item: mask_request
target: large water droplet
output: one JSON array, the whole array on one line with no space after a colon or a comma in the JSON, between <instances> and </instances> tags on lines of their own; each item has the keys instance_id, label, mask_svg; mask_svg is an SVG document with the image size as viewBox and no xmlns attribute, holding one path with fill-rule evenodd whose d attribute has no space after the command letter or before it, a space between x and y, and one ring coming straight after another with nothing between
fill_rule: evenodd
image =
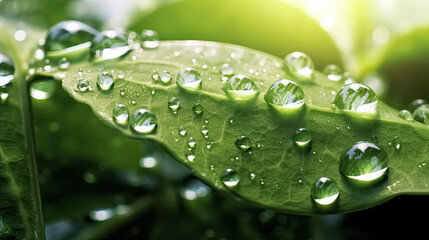
<instances>
[{"instance_id":1,"label":"large water droplet","mask_svg":"<svg viewBox=\"0 0 429 240\"><path fill-rule=\"evenodd\" d=\"M194 104L192 108L193 112L197 115L198 115L202 114L203 110L203 108L201 104L197 102L197 103Z\"/></svg>"},{"instance_id":2,"label":"large water droplet","mask_svg":"<svg viewBox=\"0 0 429 240\"><path fill-rule=\"evenodd\" d=\"M139 109L133 113L130 119L130 125L131 129L139 133L147 134L152 133L155 131L157 124L157 120L154 114L149 111L145 109Z\"/></svg>"},{"instance_id":3,"label":"large water droplet","mask_svg":"<svg viewBox=\"0 0 429 240\"><path fill-rule=\"evenodd\" d=\"M125 30L121 29L112 29L101 32L94 37L91 43L90 53L92 58L97 61L105 60L116 59L125 55L131 51L131 48L128 43L128 38Z\"/></svg>"},{"instance_id":4,"label":"large water droplet","mask_svg":"<svg viewBox=\"0 0 429 240\"><path fill-rule=\"evenodd\" d=\"M410 112L414 112L417 108L424 104L429 104L429 102L425 99L416 99L410 104L409 108Z\"/></svg>"},{"instance_id":5,"label":"large water droplet","mask_svg":"<svg viewBox=\"0 0 429 240\"><path fill-rule=\"evenodd\" d=\"M285 79L281 79L274 83L268 90L264 96L266 102L274 107L278 110L296 109L302 107L304 104L304 99L305 95L302 89L298 84L293 81Z\"/></svg>"},{"instance_id":6,"label":"large water droplet","mask_svg":"<svg viewBox=\"0 0 429 240\"><path fill-rule=\"evenodd\" d=\"M240 180L240 178L237 172L233 169L226 169L222 174L220 178L222 183L226 186L231 188L237 186Z\"/></svg>"},{"instance_id":7,"label":"large water droplet","mask_svg":"<svg viewBox=\"0 0 429 240\"><path fill-rule=\"evenodd\" d=\"M249 151L252 147L252 142L250 138L246 136L240 136L236 138L235 144L238 149L242 151Z\"/></svg>"},{"instance_id":8,"label":"large water droplet","mask_svg":"<svg viewBox=\"0 0 429 240\"><path fill-rule=\"evenodd\" d=\"M156 31L147 29L144 29L142 32L141 36L143 43L143 48L148 49L153 49L158 48L160 44L159 39L159 35Z\"/></svg>"},{"instance_id":9,"label":"large water droplet","mask_svg":"<svg viewBox=\"0 0 429 240\"><path fill-rule=\"evenodd\" d=\"M129 108L122 104L117 104L113 109L112 113L113 119L117 124L121 125L125 125L128 123L129 115Z\"/></svg>"},{"instance_id":10,"label":"large water droplet","mask_svg":"<svg viewBox=\"0 0 429 240\"><path fill-rule=\"evenodd\" d=\"M178 98L174 97L173 97L169 99L168 104L169 109L170 109L175 115L180 107L180 102Z\"/></svg>"},{"instance_id":11,"label":"large water droplet","mask_svg":"<svg viewBox=\"0 0 429 240\"><path fill-rule=\"evenodd\" d=\"M295 143L298 147L305 148L309 146L311 142L312 138L311 132L304 128L301 128L297 130L293 138L293 139Z\"/></svg>"},{"instance_id":12,"label":"large water droplet","mask_svg":"<svg viewBox=\"0 0 429 240\"><path fill-rule=\"evenodd\" d=\"M375 113L377 104L377 97L375 93L368 87L362 84L358 83L352 83L342 88L337 94L333 103L341 110L356 112L363 113Z\"/></svg>"},{"instance_id":13,"label":"large water droplet","mask_svg":"<svg viewBox=\"0 0 429 240\"><path fill-rule=\"evenodd\" d=\"M312 79L314 70L314 65L310 57L305 54L301 52L295 52L291 53L285 57L285 62L286 68L291 75L297 78L305 80Z\"/></svg>"},{"instance_id":14,"label":"large water droplet","mask_svg":"<svg viewBox=\"0 0 429 240\"><path fill-rule=\"evenodd\" d=\"M49 30L45 40L44 49L48 57L52 57L63 56L69 53L80 51L82 51L90 47L91 41L98 32L91 27L83 23L78 21L71 20L69 21L63 21L55 25Z\"/></svg>"},{"instance_id":15,"label":"large water droplet","mask_svg":"<svg viewBox=\"0 0 429 240\"><path fill-rule=\"evenodd\" d=\"M323 72L329 80L334 81L340 81L342 78L343 71L342 70L339 66L332 64L331 65L327 65L324 69Z\"/></svg>"},{"instance_id":16,"label":"large water droplet","mask_svg":"<svg viewBox=\"0 0 429 240\"><path fill-rule=\"evenodd\" d=\"M421 105L413 112L413 116L414 120L425 124L429 124L429 104L424 104L422 105Z\"/></svg>"},{"instance_id":17,"label":"large water droplet","mask_svg":"<svg viewBox=\"0 0 429 240\"><path fill-rule=\"evenodd\" d=\"M358 142L352 146L345 149L341 155L340 161L340 165L339 169L342 174L349 179L357 183L373 183L377 180L382 178L385 174L388 167L388 158L386 152L373 143L365 142Z\"/></svg>"},{"instance_id":18,"label":"large water droplet","mask_svg":"<svg viewBox=\"0 0 429 240\"><path fill-rule=\"evenodd\" d=\"M176 81L177 85L185 89L190 90L195 90L201 88L201 76L199 72L192 68L188 67L183 69L178 73Z\"/></svg>"},{"instance_id":19,"label":"large water droplet","mask_svg":"<svg viewBox=\"0 0 429 240\"><path fill-rule=\"evenodd\" d=\"M412 121L413 120L413 116L412 116L411 112L410 112L407 110L401 110L398 114L399 117L403 119L408 121Z\"/></svg>"},{"instance_id":20,"label":"large water droplet","mask_svg":"<svg viewBox=\"0 0 429 240\"><path fill-rule=\"evenodd\" d=\"M320 177L313 185L311 191L311 196L314 202L319 205L326 206L333 204L338 198L339 194L339 189L338 184L334 181L326 177Z\"/></svg>"},{"instance_id":21,"label":"large water droplet","mask_svg":"<svg viewBox=\"0 0 429 240\"><path fill-rule=\"evenodd\" d=\"M113 77L110 73L106 72L101 72L98 76L97 80L97 84L101 90L105 91L110 90L110 89L113 85Z\"/></svg>"},{"instance_id":22,"label":"large water droplet","mask_svg":"<svg viewBox=\"0 0 429 240\"><path fill-rule=\"evenodd\" d=\"M2 54L0 54L0 87L2 87L6 85L14 79L14 75L15 69L13 62L6 56Z\"/></svg>"},{"instance_id":23,"label":"large water droplet","mask_svg":"<svg viewBox=\"0 0 429 240\"><path fill-rule=\"evenodd\" d=\"M234 76L227 81L222 88L226 93L229 97L235 100L243 101L250 100L256 97L259 93L259 89L252 79L245 75L239 74Z\"/></svg>"}]
</instances>

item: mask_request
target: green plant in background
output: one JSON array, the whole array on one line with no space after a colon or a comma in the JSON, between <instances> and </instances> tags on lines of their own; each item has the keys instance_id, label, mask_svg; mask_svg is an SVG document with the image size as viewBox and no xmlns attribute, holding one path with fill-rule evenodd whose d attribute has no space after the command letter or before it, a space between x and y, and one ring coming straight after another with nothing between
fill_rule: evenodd
<instances>
[{"instance_id":1,"label":"green plant in background","mask_svg":"<svg viewBox=\"0 0 429 240\"><path fill-rule=\"evenodd\" d=\"M341 68L349 66L342 62L340 52L330 37L317 23L295 7L276 1L200 1L190 0L167 5L147 14L137 14L129 20L128 28L109 28L97 30L83 22L72 20L56 22L69 14L61 11L44 28L21 22L11 29L18 14L1 18L0 30L4 33L0 38L1 129L0 169L3 186L0 201L0 237L7 239L44 239L60 239L221 239L245 239L348 238L334 223L346 216L338 214L366 209L403 194L427 194L427 152L429 108L426 100L420 99L413 102L409 110L396 110L380 101L392 99L383 76L391 80L392 67L411 58L426 59L415 47L413 37L402 37L378 52L377 57L361 64L362 83ZM407 92L403 98L394 98L391 102L400 107L411 98L425 97ZM38 7L28 7L36 12L32 17L45 16L48 2L42 1ZM253 18L237 19L237 12ZM410 35L425 35L425 30ZM313 216L311 221L306 217L289 214ZM87 19L98 25L103 22Z\"/></svg>"}]
</instances>

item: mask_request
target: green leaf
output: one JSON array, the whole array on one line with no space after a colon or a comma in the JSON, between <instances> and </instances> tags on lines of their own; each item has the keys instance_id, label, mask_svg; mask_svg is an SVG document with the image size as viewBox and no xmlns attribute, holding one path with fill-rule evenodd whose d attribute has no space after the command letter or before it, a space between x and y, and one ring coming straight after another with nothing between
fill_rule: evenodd
<instances>
[{"instance_id":1,"label":"green leaf","mask_svg":"<svg viewBox=\"0 0 429 240\"><path fill-rule=\"evenodd\" d=\"M0 117L1 121L0 132L0 180L1 184L0 197L0 213L2 226L10 228L10 231L4 232L0 231L0 238L25 239L44 239L44 229L40 203L36 165L34 155L33 127L30 115L30 109L27 83L26 78L28 68L22 57L28 53L26 48L18 48L16 43L12 38L5 21L0 21L0 30L3 34L0 38L0 51L10 57L15 65L15 77L10 84L6 88L9 95L5 103L0 104Z\"/></svg>"},{"instance_id":2,"label":"green leaf","mask_svg":"<svg viewBox=\"0 0 429 240\"><path fill-rule=\"evenodd\" d=\"M391 41L385 46L379 50L372 56L363 59L361 64L362 72L365 73L372 71L378 71L384 75L389 81L389 86L387 94L387 98L391 104L400 108L407 107L415 98L428 98L429 85L427 81L429 77L428 71L425 70L428 68L429 52L429 48L427 44L429 40L429 27L420 27L397 37Z\"/></svg>"},{"instance_id":3,"label":"green leaf","mask_svg":"<svg viewBox=\"0 0 429 240\"><path fill-rule=\"evenodd\" d=\"M427 181L428 168L424 166L429 157L426 146L429 136L428 126L418 123L406 121L397 116L397 111L379 101L376 116L345 114L330 107L336 94L342 87L341 83L329 81L319 72L315 73L314 83L295 80L304 90L306 107L294 116L279 114L264 101L264 94L277 79L290 78L282 67L282 59L262 52L238 46L211 42L191 41L164 41L158 49L132 53L122 60L97 63L85 62L71 66L64 74L63 86L76 100L88 104L103 121L130 137L152 139L161 143L181 162L190 168L202 179L219 189L224 188L219 178L225 170L231 168L239 173L240 183L231 190L242 198L260 205L280 211L307 215L323 212L312 204L310 193L312 184L321 177L329 177L340 185L339 205L329 211L334 213L355 211L373 206L400 194L422 194L428 192ZM359 141L374 141L374 135L378 139L377 145L387 152L389 169L386 178L372 186L360 187L350 183L339 173L339 159L345 148ZM237 102L230 100L222 89L220 66L226 62L230 64L236 74L247 74L254 80L261 92L254 101ZM158 123L155 133L147 135L135 133L127 127L118 126L112 119L112 110L118 103L128 106L131 114L138 109L147 109L155 115ZM189 91L175 85L177 73L185 67L192 67L198 70L202 77L202 90ZM304 152L293 143L294 133L303 126L312 134L312 142L309 151ZM100 91L96 86L97 76L101 71L112 72L115 79L113 90ZM173 77L173 82L167 85L152 81L153 72L169 71ZM251 151L240 151L235 143L238 136L248 136L253 143ZM195 160L189 161L184 157L188 151L187 141L191 136L196 140ZM92 91L82 92L77 90L76 84L82 76L92 85ZM167 106L172 97L179 99L180 105L176 114ZM195 115L192 108L198 101L203 108L203 114ZM392 142L397 136L402 143L399 151ZM179 135L181 125L186 131L186 137ZM120 70L126 76L122 79L115 77ZM202 135L201 130L208 130L208 139Z\"/></svg>"},{"instance_id":4,"label":"green leaf","mask_svg":"<svg viewBox=\"0 0 429 240\"><path fill-rule=\"evenodd\" d=\"M192 0L188 1L181 1L163 6L147 14L138 12L127 27L139 33L145 28L157 30L162 40L204 40L231 43L256 49L281 57L295 51L302 51L311 56L317 68L322 68L329 64L336 64L341 66L343 64L340 52L329 34L322 29L319 24L308 16L301 10L285 2L268 0L263 1L255 0Z\"/></svg>"}]
</instances>

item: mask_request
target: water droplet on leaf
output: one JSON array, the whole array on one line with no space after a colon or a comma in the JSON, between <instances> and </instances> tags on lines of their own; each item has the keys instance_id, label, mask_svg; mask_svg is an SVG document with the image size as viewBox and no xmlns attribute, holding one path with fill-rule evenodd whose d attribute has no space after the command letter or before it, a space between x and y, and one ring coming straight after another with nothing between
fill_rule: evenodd
<instances>
[{"instance_id":1,"label":"water droplet on leaf","mask_svg":"<svg viewBox=\"0 0 429 240\"><path fill-rule=\"evenodd\" d=\"M132 114L130 120L130 125L131 129L139 133L147 134L152 133L154 132L157 125L157 120L154 114L149 111L145 109L139 109Z\"/></svg>"},{"instance_id":2,"label":"water droplet on leaf","mask_svg":"<svg viewBox=\"0 0 429 240\"><path fill-rule=\"evenodd\" d=\"M162 72L159 76L159 79L162 84L167 85L171 83L172 79L172 75L167 71Z\"/></svg>"},{"instance_id":3,"label":"water droplet on leaf","mask_svg":"<svg viewBox=\"0 0 429 240\"><path fill-rule=\"evenodd\" d=\"M243 101L250 100L256 97L259 93L259 87L255 84L253 80L247 76L240 74L239 74L232 77L226 82L222 88L230 98L234 100Z\"/></svg>"},{"instance_id":4,"label":"water droplet on leaf","mask_svg":"<svg viewBox=\"0 0 429 240\"><path fill-rule=\"evenodd\" d=\"M240 178L237 172L233 169L226 169L222 174L220 178L222 183L226 186L231 188L237 186L240 180Z\"/></svg>"},{"instance_id":5,"label":"water droplet on leaf","mask_svg":"<svg viewBox=\"0 0 429 240\"><path fill-rule=\"evenodd\" d=\"M125 125L128 123L129 115L129 109L125 105L119 104L113 108L112 114L113 118L113 119L117 124L121 125Z\"/></svg>"},{"instance_id":6,"label":"water droplet on leaf","mask_svg":"<svg viewBox=\"0 0 429 240\"><path fill-rule=\"evenodd\" d=\"M341 110L356 112L363 113L369 113L367 114L375 113L377 104L377 97L375 93L368 87L362 84L358 83L352 83L342 88L337 94L333 103Z\"/></svg>"},{"instance_id":7,"label":"water droplet on leaf","mask_svg":"<svg viewBox=\"0 0 429 240\"><path fill-rule=\"evenodd\" d=\"M415 99L410 105L409 110L410 108L410 112L414 112L417 108L424 104L429 104L429 102L425 99Z\"/></svg>"},{"instance_id":8,"label":"water droplet on leaf","mask_svg":"<svg viewBox=\"0 0 429 240\"><path fill-rule=\"evenodd\" d=\"M338 198L339 194L339 189L338 184L334 181L326 177L320 177L313 185L311 191L311 196L314 202L319 205L326 206L333 204Z\"/></svg>"},{"instance_id":9,"label":"water droplet on leaf","mask_svg":"<svg viewBox=\"0 0 429 240\"><path fill-rule=\"evenodd\" d=\"M192 68L188 67L183 69L178 73L176 81L177 85L185 89L190 90L195 90L201 88L201 76L199 72Z\"/></svg>"},{"instance_id":10,"label":"water droplet on leaf","mask_svg":"<svg viewBox=\"0 0 429 240\"><path fill-rule=\"evenodd\" d=\"M86 49L90 47L91 41L98 32L91 27L83 23L78 21L71 20L69 21L63 21L55 25L49 30L45 40L44 49L48 57L52 57L63 56L69 53L80 51Z\"/></svg>"},{"instance_id":11,"label":"water droplet on leaf","mask_svg":"<svg viewBox=\"0 0 429 240\"><path fill-rule=\"evenodd\" d=\"M365 142L358 142L352 146L345 149L341 155L340 162L340 172L346 177L352 181L359 183L375 183L377 180L382 178L385 174L388 168L388 158L386 152L373 143Z\"/></svg>"},{"instance_id":12,"label":"water droplet on leaf","mask_svg":"<svg viewBox=\"0 0 429 240\"><path fill-rule=\"evenodd\" d=\"M203 110L203 108L201 104L197 102L197 103L194 104L192 108L193 112L197 115L198 115L202 114Z\"/></svg>"},{"instance_id":13,"label":"water droplet on leaf","mask_svg":"<svg viewBox=\"0 0 429 240\"><path fill-rule=\"evenodd\" d=\"M113 77L110 73L106 72L101 72L98 76L97 80L97 84L101 90L105 91L110 90L110 89L113 85Z\"/></svg>"},{"instance_id":14,"label":"water droplet on leaf","mask_svg":"<svg viewBox=\"0 0 429 240\"><path fill-rule=\"evenodd\" d=\"M222 64L219 68L219 72L221 75L226 77L230 77L234 75L234 70L229 64L225 63L226 64Z\"/></svg>"},{"instance_id":15,"label":"water droplet on leaf","mask_svg":"<svg viewBox=\"0 0 429 240\"><path fill-rule=\"evenodd\" d=\"M56 84L55 80L45 80L41 81L36 81L31 84L30 89L30 94L34 99L43 100L48 99L53 96L56 91Z\"/></svg>"},{"instance_id":16,"label":"water droplet on leaf","mask_svg":"<svg viewBox=\"0 0 429 240\"><path fill-rule=\"evenodd\" d=\"M339 66L332 64L333 65L328 65L324 68L323 72L329 80L334 81L340 81L342 78L343 71L342 70Z\"/></svg>"},{"instance_id":17,"label":"water droplet on leaf","mask_svg":"<svg viewBox=\"0 0 429 240\"><path fill-rule=\"evenodd\" d=\"M311 142L312 138L311 132L304 128L301 128L297 130L293 138L294 141L297 146L301 148L305 148L309 146Z\"/></svg>"},{"instance_id":18,"label":"water droplet on leaf","mask_svg":"<svg viewBox=\"0 0 429 240\"><path fill-rule=\"evenodd\" d=\"M304 80L308 80L313 78L314 66L313 62L310 57L305 54L306 53L298 52L295 52L291 53L285 57L285 62L286 68L290 74L297 78Z\"/></svg>"},{"instance_id":19,"label":"water droplet on leaf","mask_svg":"<svg viewBox=\"0 0 429 240\"><path fill-rule=\"evenodd\" d=\"M173 97L169 99L168 104L169 109L170 109L175 115L180 107L180 102L178 98L174 97Z\"/></svg>"},{"instance_id":20,"label":"water droplet on leaf","mask_svg":"<svg viewBox=\"0 0 429 240\"><path fill-rule=\"evenodd\" d=\"M90 52L92 58L97 61L116 59L121 57L125 55L131 51L131 47L128 44L128 38L125 30L121 29L112 29L101 32L94 37L91 43Z\"/></svg>"},{"instance_id":21,"label":"water droplet on leaf","mask_svg":"<svg viewBox=\"0 0 429 240\"><path fill-rule=\"evenodd\" d=\"M179 131L179 135L184 136L186 136L187 132L184 126L180 126L179 129L178 133Z\"/></svg>"},{"instance_id":22,"label":"water droplet on leaf","mask_svg":"<svg viewBox=\"0 0 429 240\"><path fill-rule=\"evenodd\" d=\"M240 136L236 138L235 144L238 149L242 151L249 151L252 147L252 142L250 138L246 136Z\"/></svg>"},{"instance_id":23,"label":"water droplet on leaf","mask_svg":"<svg viewBox=\"0 0 429 240\"><path fill-rule=\"evenodd\" d=\"M88 81L84 79L80 78L82 79L79 79L76 86L77 86L77 89L81 92L92 91L92 87Z\"/></svg>"},{"instance_id":24,"label":"water droplet on leaf","mask_svg":"<svg viewBox=\"0 0 429 240\"><path fill-rule=\"evenodd\" d=\"M147 29L144 29L142 32L141 36L143 43L143 48L148 49L154 49L159 47L160 43L159 39L159 35L156 31Z\"/></svg>"},{"instance_id":25,"label":"water droplet on leaf","mask_svg":"<svg viewBox=\"0 0 429 240\"><path fill-rule=\"evenodd\" d=\"M302 107L304 104L304 99L305 95L302 89L298 84L293 81L285 79L281 79L274 83L268 90L264 96L266 102L274 107L278 110L296 109Z\"/></svg>"},{"instance_id":26,"label":"water droplet on leaf","mask_svg":"<svg viewBox=\"0 0 429 240\"><path fill-rule=\"evenodd\" d=\"M422 104L424 105L420 105L413 113L413 119L416 121L421 122L419 123L429 124L429 104Z\"/></svg>"},{"instance_id":27,"label":"water droplet on leaf","mask_svg":"<svg viewBox=\"0 0 429 240\"><path fill-rule=\"evenodd\" d=\"M412 112L410 112L407 110L401 110L398 114L399 117L405 120L409 121L413 121L413 117L411 113Z\"/></svg>"}]
</instances>

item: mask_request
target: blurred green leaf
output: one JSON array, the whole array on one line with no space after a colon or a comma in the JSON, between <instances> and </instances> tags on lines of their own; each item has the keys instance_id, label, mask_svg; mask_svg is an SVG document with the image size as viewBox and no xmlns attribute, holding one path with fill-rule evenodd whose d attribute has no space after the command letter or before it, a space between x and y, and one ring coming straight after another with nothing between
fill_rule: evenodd
<instances>
[{"instance_id":1,"label":"blurred green leaf","mask_svg":"<svg viewBox=\"0 0 429 240\"><path fill-rule=\"evenodd\" d=\"M428 91L429 93L429 72L426 70L429 66L429 46L427 43L429 40L429 27L424 27L413 30L394 39L372 56L363 59L361 63L363 73L374 71L378 71L384 75L389 81L389 87L387 93L387 99L391 105L401 108L406 108L415 98L429 98Z\"/></svg>"},{"instance_id":2,"label":"blurred green leaf","mask_svg":"<svg viewBox=\"0 0 429 240\"><path fill-rule=\"evenodd\" d=\"M13 38L6 21L0 18L0 31L2 34L0 37L0 51L10 57L14 63L15 67L15 78L5 87L1 90L8 92L8 96L0 105L0 118L2 123L0 129L0 180L2 186L0 192L0 219L1 225L0 234L0 238L11 239L44 239L44 230L38 185L36 164L34 156L34 150L33 127L30 112L30 107L27 83L26 84L27 66L22 57L28 53L26 48L19 48Z\"/></svg>"},{"instance_id":3,"label":"blurred green leaf","mask_svg":"<svg viewBox=\"0 0 429 240\"><path fill-rule=\"evenodd\" d=\"M302 115L286 119L272 110L263 99L263 95L271 84L280 79L289 77L282 67L282 59L265 53L237 46L211 42L185 41L171 42L165 41L158 49L132 53L120 61L96 63L86 62L71 66L66 72L63 87L77 100L88 104L103 121L131 137L153 139L163 144L180 161L195 171L197 175L217 188L222 188L220 177L226 168L236 169L240 177L240 182L233 192L250 201L269 208L290 213L313 214L320 212L311 202L310 191L312 185L319 177L329 177L340 184L340 204L331 212L347 212L367 208L403 193L427 193L426 180L427 168L419 168L426 154L425 144L429 138L428 126L422 124L406 121L397 116L397 112L379 101L377 117L346 115L330 108L335 96L331 93L340 90L343 84L327 80L321 73L316 73L314 83L298 81L306 94L306 108ZM389 170L388 177L376 185L365 188L355 186L342 177L338 170L338 159L345 148L359 141L371 141L375 135L378 139L378 143L389 155ZM227 61L237 74L250 74L262 92L255 101L244 104L229 100L221 88L221 75L217 69ZM145 108L154 113L158 120L156 134L142 135L116 124L112 118L112 110L118 103L128 106L131 114L138 109ZM188 92L172 84L165 86L152 80L153 73L167 71L176 76L179 70L189 66L195 68L202 74L203 84L201 91ZM97 89L97 77L100 71L124 72L124 79L115 77L114 89L104 92ZM292 141L295 131L304 126L313 136L311 151L303 153ZM234 144L238 136L249 136L253 143L251 152L241 152ZM84 77L93 87L93 91L81 92L76 87L79 77L79 68L85 72ZM189 161L184 157L188 152L187 140L192 137L196 140L195 160ZM168 102L172 96L180 100L180 107L176 115L169 109ZM203 115L195 115L191 108L197 101L203 106ZM399 137L402 146L400 151L391 145L394 138ZM186 137L180 136L179 131L182 125L186 130ZM205 127L208 131L207 139L200 133ZM251 178L249 173L254 173L255 177Z\"/></svg>"},{"instance_id":4,"label":"blurred green leaf","mask_svg":"<svg viewBox=\"0 0 429 240\"><path fill-rule=\"evenodd\" d=\"M130 22L128 28L139 33L145 28L152 29L160 33L161 40L205 40L231 43L264 51L280 57L283 57L292 52L299 51L306 53L312 58L317 68L322 69L325 65L332 64L342 65L341 55L336 45L327 32L322 29L319 24L300 10L284 2L268 0L264 1L256 0L192 0L173 3L157 9L149 14L136 13L134 17Z\"/></svg>"}]
</instances>

